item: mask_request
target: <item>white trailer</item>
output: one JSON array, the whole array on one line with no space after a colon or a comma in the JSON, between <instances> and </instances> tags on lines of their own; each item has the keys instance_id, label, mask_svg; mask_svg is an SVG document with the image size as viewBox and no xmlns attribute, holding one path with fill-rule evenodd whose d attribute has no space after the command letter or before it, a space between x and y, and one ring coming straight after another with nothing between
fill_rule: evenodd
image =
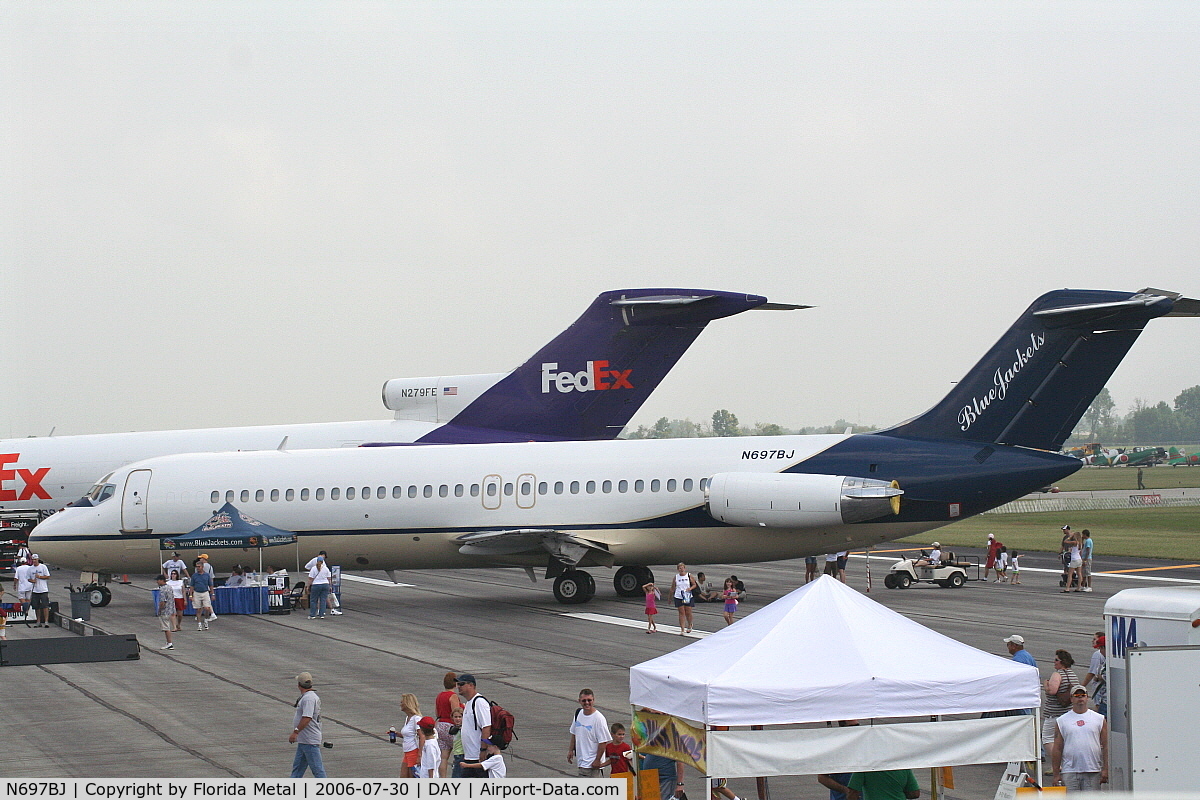
<instances>
[{"instance_id":1,"label":"white trailer","mask_svg":"<svg viewBox=\"0 0 1200 800\"><path fill-rule=\"evenodd\" d=\"M1106 636L1107 680L1109 695L1109 726L1110 786L1116 791L1200 791L1200 771L1194 761L1200 744L1200 587L1162 587L1123 590L1108 600L1104 609Z\"/></svg>"}]
</instances>

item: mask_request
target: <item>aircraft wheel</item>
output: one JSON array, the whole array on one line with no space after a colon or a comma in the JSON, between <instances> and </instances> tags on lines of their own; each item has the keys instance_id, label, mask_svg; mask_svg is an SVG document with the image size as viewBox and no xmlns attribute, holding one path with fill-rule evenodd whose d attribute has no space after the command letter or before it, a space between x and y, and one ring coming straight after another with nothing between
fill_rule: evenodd
<instances>
[{"instance_id":1,"label":"aircraft wheel","mask_svg":"<svg viewBox=\"0 0 1200 800\"><path fill-rule=\"evenodd\" d=\"M965 584L965 578L962 573L953 573L947 581L947 586L950 588L962 588Z\"/></svg>"},{"instance_id":2,"label":"aircraft wheel","mask_svg":"<svg viewBox=\"0 0 1200 800\"><path fill-rule=\"evenodd\" d=\"M626 566L619 569L614 576L613 583L617 594L622 597L642 597L641 587L649 581L643 579L644 567L636 567Z\"/></svg>"},{"instance_id":3,"label":"aircraft wheel","mask_svg":"<svg viewBox=\"0 0 1200 800\"><path fill-rule=\"evenodd\" d=\"M888 573L885 577L883 582L885 587L889 589L896 589L896 575L893 573Z\"/></svg>"},{"instance_id":4,"label":"aircraft wheel","mask_svg":"<svg viewBox=\"0 0 1200 800\"><path fill-rule=\"evenodd\" d=\"M907 573L901 572L896 574L896 587L900 589L906 589L910 587L912 583L912 577Z\"/></svg>"},{"instance_id":5,"label":"aircraft wheel","mask_svg":"<svg viewBox=\"0 0 1200 800\"><path fill-rule=\"evenodd\" d=\"M585 603L594 595L595 587L594 580L588 573L577 570L572 570L564 573L554 580L553 590L555 598L558 602L569 605Z\"/></svg>"},{"instance_id":6,"label":"aircraft wheel","mask_svg":"<svg viewBox=\"0 0 1200 800\"><path fill-rule=\"evenodd\" d=\"M111 601L111 592L107 587L98 585L92 585L88 590L90 606L95 607L106 607Z\"/></svg>"}]
</instances>

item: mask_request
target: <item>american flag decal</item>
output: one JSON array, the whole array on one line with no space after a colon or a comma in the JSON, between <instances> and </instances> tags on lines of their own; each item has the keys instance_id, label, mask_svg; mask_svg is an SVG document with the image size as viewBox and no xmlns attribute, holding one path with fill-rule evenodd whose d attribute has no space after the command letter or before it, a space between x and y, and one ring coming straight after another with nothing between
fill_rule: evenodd
<instances>
[{"instance_id":1,"label":"american flag decal","mask_svg":"<svg viewBox=\"0 0 1200 800\"><path fill-rule=\"evenodd\" d=\"M443 396L452 395L457 395L458 391L458 387L455 386L443 387Z\"/></svg>"}]
</instances>

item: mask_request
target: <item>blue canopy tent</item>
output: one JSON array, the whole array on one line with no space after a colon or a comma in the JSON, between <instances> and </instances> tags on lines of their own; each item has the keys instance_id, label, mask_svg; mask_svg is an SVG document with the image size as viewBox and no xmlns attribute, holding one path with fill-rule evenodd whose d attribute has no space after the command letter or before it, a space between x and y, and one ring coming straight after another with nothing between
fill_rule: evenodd
<instances>
[{"instance_id":1,"label":"blue canopy tent","mask_svg":"<svg viewBox=\"0 0 1200 800\"><path fill-rule=\"evenodd\" d=\"M183 549L254 548L258 550L259 560L259 572L262 573L262 548L294 543L298 540L294 533L278 529L242 513L232 503L226 502L218 511L199 527L184 535L161 539L161 547L166 550Z\"/></svg>"}]
</instances>

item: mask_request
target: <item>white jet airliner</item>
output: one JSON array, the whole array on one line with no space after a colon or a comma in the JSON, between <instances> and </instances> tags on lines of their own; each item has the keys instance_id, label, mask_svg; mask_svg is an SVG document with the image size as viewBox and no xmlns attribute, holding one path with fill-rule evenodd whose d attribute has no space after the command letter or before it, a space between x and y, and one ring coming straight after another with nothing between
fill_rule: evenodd
<instances>
[{"instance_id":1,"label":"white jet airliner","mask_svg":"<svg viewBox=\"0 0 1200 800\"><path fill-rule=\"evenodd\" d=\"M95 506L69 509L40 524L31 540L49 562L86 570L136 572L158 569L160 539L186 534L227 501L250 517L297 534L304 553L324 550L345 569L448 568L483 566L545 567L561 603L586 602L596 589L584 566L620 566L613 580L619 594L630 596L650 577L649 565L678 562L754 562L862 547L929 530L981 513L1075 472L1082 462L1056 452L1150 319L1162 316L1200 316L1200 302L1151 288L1138 293L1079 290L1053 291L1037 299L949 395L927 413L889 429L868 434L666 440L549 442L184 455L148 460L118 470L95 486ZM211 552L220 567L245 558L242 551Z\"/></svg>"}]
</instances>

